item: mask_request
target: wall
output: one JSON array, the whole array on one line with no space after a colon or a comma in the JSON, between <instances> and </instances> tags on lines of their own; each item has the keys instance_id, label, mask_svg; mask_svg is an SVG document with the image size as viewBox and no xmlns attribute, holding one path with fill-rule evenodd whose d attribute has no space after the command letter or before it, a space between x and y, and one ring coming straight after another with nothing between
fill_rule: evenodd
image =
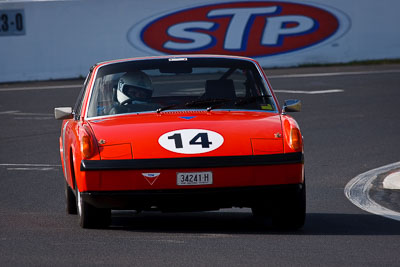
<instances>
[{"instance_id":1,"label":"wall","mask_svg":"<svg viewBox=\"0 0 400 267\"><path fill-rule=\"evenodd\" d=\"M252 1L218 0L214 1L162 0L137 1L125 0L87 0L85 1L58 1L0 2L0 82L70 78L85 76L90 66L98 62L117 58L180 53L212 53L241 55L254 57L265 67L294 66L307 63L331 63L375 59L400 58L400 19L398 13L400 9L400 0L365 0L273 1Z\"/></svg>"}]
</instances>

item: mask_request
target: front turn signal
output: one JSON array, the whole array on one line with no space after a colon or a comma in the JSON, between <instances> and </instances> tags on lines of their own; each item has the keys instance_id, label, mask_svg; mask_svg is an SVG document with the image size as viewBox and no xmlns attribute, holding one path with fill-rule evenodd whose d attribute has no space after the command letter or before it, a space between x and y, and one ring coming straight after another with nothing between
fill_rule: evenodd
<instances>
[{"instance_id":1,"label":"front turn signal","mask_svg":"<svg viewBox=\"0 0 400 267\"><path fill-rule=\"evenodd\" d=\"M297 128L291 128L290 133L290 140L289 144L291 148L297 151L301 150L302 148L302 137L299 129Z\"/></svg>"},{"instance_id":2,"label":"front turn signal","mask_svg":"<svg viewBox=\"0 0 400 267\"><path fill-rule=\"evenodd\" d=\"M92 138L88 135L83 135L81 141L81 151L84 158L87 159L93 156L94 154L94 148Z\"/></svg>"}]
</instances>

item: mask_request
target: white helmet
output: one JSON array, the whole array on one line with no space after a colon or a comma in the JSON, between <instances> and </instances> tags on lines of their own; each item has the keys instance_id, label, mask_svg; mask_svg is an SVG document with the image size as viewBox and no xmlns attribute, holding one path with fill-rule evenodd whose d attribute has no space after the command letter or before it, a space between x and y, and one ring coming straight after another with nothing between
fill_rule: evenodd
<instances>
[{"instance_id":1,"label":"white helmet","mask_svg":"<svg viewBox=\"0 0 400 267\"><path fill-rule=\"evenodd\" d=\"M126 73L120 78L118 82L117 93L117 99L119 103L123 103L124 101L131 100L138 103L143 102L147 99L151 97L153 90L152 83L149 77L144 72L140 71L136 71L134 72L130 72Z\"/></svg>"}]
</instances>

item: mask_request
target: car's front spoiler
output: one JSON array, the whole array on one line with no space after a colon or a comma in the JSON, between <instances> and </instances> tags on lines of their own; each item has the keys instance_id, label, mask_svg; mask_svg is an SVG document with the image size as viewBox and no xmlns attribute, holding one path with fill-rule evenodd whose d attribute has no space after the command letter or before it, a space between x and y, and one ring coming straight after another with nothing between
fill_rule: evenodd
<instances>
[{"instance_id":1,"label":"car's front spoiler","mask_svg":"<svg viewBox=\"0 0 400 267\"><path fill-rule=\"evenodd\" d=\"M288 199L302 189L303 184L287 184L285 185L263 186L239 187L215 188L188 189L148 190L112 191L90 191L81 193L83 200L98 208L124 209L141 210L155 209L165 211L187 211L216 210L221 208L240 207L251 207L257 204L266 203L272 205L277 204Z\"/></svg>"},{"instance_id":2,"label":"car's front spoiler","mask_svg":"<svg viewBox=\"0 0 400 267\"><path fill-rule=\"evenodd\" d=\"M202 168L225 167L250 166L273 165L304 163L304 155L301 151L296 153L275 154L265 155L233 156L205 157L166 158L154 159L105 160L82 160L80 170L85 171L114 170L154 169L166 169L189 168Z\"/></svg>"}]
</instances>

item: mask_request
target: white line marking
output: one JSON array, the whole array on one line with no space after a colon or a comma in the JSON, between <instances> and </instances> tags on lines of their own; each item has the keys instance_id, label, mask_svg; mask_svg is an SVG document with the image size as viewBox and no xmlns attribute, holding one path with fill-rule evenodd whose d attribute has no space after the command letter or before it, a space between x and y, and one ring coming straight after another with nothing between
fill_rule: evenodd
<instances>
[{"instance_id":1,"label":"white line marking","mask_svg":"<svg viewBox=\"0 0 400 267\"><path fill-rule=\"evenodd\" d=\"M61 165L59 164L24 164L8 163L0 163L0 166L15 166L19 167L17 166L26 167L61 167Z\"/></svg>"},{"instance_id":2,"label":"white line marking","mask_svg":"<svg viewBox=\"0 0 400 267\"><path fill-rule=\"evenodd\" d=\"M0 112L0 115L6 115L15 114L21 111L16 110L12 110L10 111L4 111Z\"/></svg>"},{"instance_id":3,"label":"white line marking","mask_svg":"<svg viewBox=\"0 0 400 267\"><path fill-rule=\"evenodd\" d=\"M40 167L42 168L36 167L28 167L24 168L7 168L8 171L45 171L58 170L58 169L51 167Z\"/></svg>"},{"instance_id":4,"label":"white line marking","mask_svg":"<svg viewBox=\"0 0 400 267\"><path fill-rule=\"evenodd\" d=\"M49 117L17 117L13 119L17 120L52 120L55 118Z\"/></svg>"},{"instance_id":5,"label":"white line marking","mask_svg":"<svg viewBox=\"0 0 400 267\"><path fill-rule=\"evenodd\" d=\"M0 166L4 166L7 167L7 171L49 171L58 170L61 166L62 165L52 164L25 164L5 163L0 163Z\"/></svg>"},{"instance_id":6,"label":"white line marking","mask_svg":"<svg viewBox=\"0 0 400 267\"><path fill-rule=\"evenodd\" d=\"M390 174L384 179L383 183L383 187L386 189L400 189L400 172L397 172Z\"/></svg>"},{"instance_id":7,"label":"white line marking","mask_svg":"<svg viewBox=\"0 0 400 267\"><path fill-rule=\"evenodd\" d=\"M284 93L301 94L322 94L333 93L337 93L344 92L344 90L342 89L331 89L329 90L322 90L310 91L292 90L274 90L274 92L280 93Z\"/></svg>"},{"instance_id":8,"label":"white line marking","mask_svg":"<svg viewBox=\"0 0 400 267\"><path fill-rule=\"evenodd\" d=\"M323 73L319 73L299 74L290 74L276 75L266 76L270 79L279 78L298 78L319 77L339 76L358 75L362 75L379 74L396 73L400 73L400 69L396 69L394 70L390 70L370 71L363 71L345 72L341 72Z\"/></svg>"},{"instance_id":9,"label":"white line marking","mask_svg":"<svg viewBox=\"0 0 400 267\"><path fill-rule=\"evenodd\" d=\"M75 85L59 85L49 86L31 87L24 87L6 88L0 88L0 92L17 91L37 90L41 90L58 89L64 89L77 88L81 88L82 86L82 84L77 84Z\"/></svg>"},{"instance_id":10,"label":"white line marking","mask_svg":"<svg viewBox=\"0 0 400 267\"><path fill-rule=\"evenodd\" d=\"M26 113L18 111L19 112L17 112L13 115L20 116L47 116L51 117L55 116L53 114L45 113Z\"/></svg>"},{"instance_id":11,"label":"white line marking","mask_svg":"<svg viewBox=\"0 0 400 267\"><path fill-rule=\"evenodd\" d=\"M13 110L9 111L4 111L0 112L0 115L8 115L21 116L19 117L15 117L15 119L33 119L31 118L38 119L54 119L54 115L46 113L34 113L22 112L18 110ZM31 117L21 117L23 116L33 116Z\"/></svg>"},{"instance_id":12,"label":"white line marking","mask_svg":"<svg viewBox=\"0 0 400 267\"><path fill-rule=\"evenodd\" d=\"M368 212L386 217L395 220L400 221L400 213L386 208L381 206L371 199L369 195L369 191L372 186L372 182L376 179L378 175L400 167L400 162L396 162L388 165L377 168L361 174L352 179L345 187L344 192L346 196L353 204L362 209Z\"/></svg>"}]
</instances>

